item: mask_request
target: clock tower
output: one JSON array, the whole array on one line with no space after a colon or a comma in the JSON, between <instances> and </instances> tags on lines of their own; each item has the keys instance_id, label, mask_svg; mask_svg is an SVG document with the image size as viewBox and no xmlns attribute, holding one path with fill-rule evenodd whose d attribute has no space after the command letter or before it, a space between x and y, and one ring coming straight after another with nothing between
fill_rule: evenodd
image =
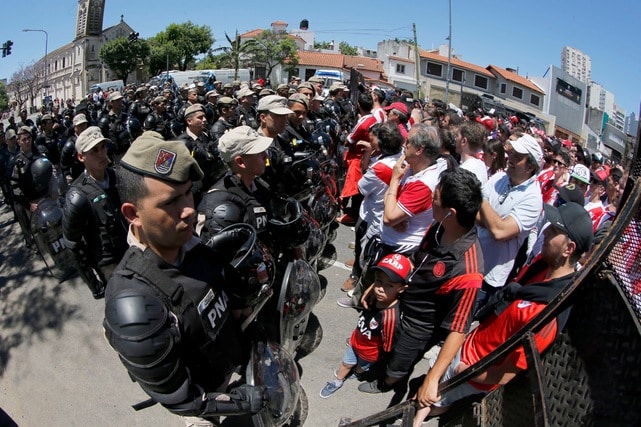
<instances>
[{"instance_id":1,"label":"clock tower","mask_svg":"<svg viewBox=\"0 0 641 427\"><path fill-rule=\"evenodd\" d=\"M97 36L101 34L103 30L103 20L105 0L78 0L78 9L76 25L76 31L75 38L77 39L88 36Z\"/></svg>"}]
</instances>

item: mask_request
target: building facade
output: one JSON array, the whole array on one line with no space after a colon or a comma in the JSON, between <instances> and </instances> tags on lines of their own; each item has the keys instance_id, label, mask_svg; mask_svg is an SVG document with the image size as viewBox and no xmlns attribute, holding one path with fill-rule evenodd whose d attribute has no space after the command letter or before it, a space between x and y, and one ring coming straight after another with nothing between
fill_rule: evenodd
<instances>
[{"instance_id":1,"label":"building facade","mask_svg":"<svg viewBox=\"0 0 641 427\"><path fill-rule=\"evenodd\" d=\"M562 47L561 58L561 67L562 71L582 82L588 84L591 80L591 58L578 49L568 46Z\"/></svg>"},{"instance_id":2,"label":"building facade","mask_svg":"<svg viewBox=\"0 0 641 427\"><path fill-rule=\"evenodd\" d=\"M119 23L103 30L103 21L105 0L79 0L77 13L75 39L69 43L50 52L46 58L42 58L34 64L38 68L48 68L46 73L47 79L45 92L52 100L81 99L87 95L94 84L117 79L100 58L100 50L105 43L116 38L126 36L134 30L124 20L122 15ZM141 79L142 70L136 70L131 80Z\"/></svg>"}]
</instances>

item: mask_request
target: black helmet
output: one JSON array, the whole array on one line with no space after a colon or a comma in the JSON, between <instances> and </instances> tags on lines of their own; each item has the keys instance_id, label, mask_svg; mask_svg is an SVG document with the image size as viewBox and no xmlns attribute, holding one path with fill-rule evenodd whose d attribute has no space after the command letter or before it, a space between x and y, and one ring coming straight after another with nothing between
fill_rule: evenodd
<instances>
[{"instance_id":1,"label":"black helmet","mask_svg":"<svg viewBox=\"0 0 641 427\"><path fill-rule=\"evenodd\" d=\"M303 214L303 207L296 199L281 194L277 194L268 201L268 211L270 214L267 230L271 240L276 245L286 247L294 247L299 246L306 242L310 232L307 219Z\"/></svg>"},{"instance_id":2,"label":"black helmet","mask_svg":"<svg viewBox=\"0 0 641 427\"><path fill-rule=\"evenodd\" d=\"M145 131L154 130L155 130L157 122L155 114L148 114L143 124L143 128Z\"/></svg>"},{"instance_id":3,"label":"black helmet","mask_svg":"<svg viewBox=\"0 0 641 427\"><path fill-rule=\"evenodd\" d=\"M296 196L304 192L310 192L321 182L322 174L320 164L313 154L308 152L296 152L292 163L287 169L286 178L283 182L287 194Z\"/></svg>"},{"instance_id":4,"label":"black helmet","mask_svg":"<svg viewBox=\"0 0 641 427\"><path fill-rule=\"evenodd\" d=\"M216 252L218 257L229 263L233 268L236 274L236 280L229 281L227 291L246 306L254 306L264 294L269 291L273 283L275 275L275 265L269 250L256 238L256 231L250 224L238 223L225 228L213 236L206 244Z\"/></svg>"},{"instance_id":5,"label":"black helmet","mask_svg":"<svg viewBox=\"0 0 641 427\"><path fill-rule=\"evenodd\" d=\"M45 157L39 157L33 161L30 167L31 187L33 199L45 196L49 190L49 186L53 172L53 164Z\"/></svg>"},{"instance_id":6,"label":"black helmet","mask_svg":"<svg viewBox=\"0 0 641 427\"><path fill-rule=\"evenodd\" d=\"M127 130L129 134L131 142L132 141L133 141L141 135L142 135L143 131L142 126L140 122L137 118L133 117L129 117L128 121L127 122Z\"/></svg>"}]
</instances>

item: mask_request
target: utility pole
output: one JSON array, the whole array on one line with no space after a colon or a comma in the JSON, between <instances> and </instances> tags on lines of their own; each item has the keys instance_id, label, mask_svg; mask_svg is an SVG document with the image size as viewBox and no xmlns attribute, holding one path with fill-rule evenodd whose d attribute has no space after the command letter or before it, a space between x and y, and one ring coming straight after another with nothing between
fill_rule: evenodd
<instances>
[{"instance_id":1,"label":"utility pole","mask_svg":"<svg viewBox=\"0 0 641 427\"><path fill-rule=\"evenodd\" d=\"M413 34L414 42L415 64L415 68L416 88L415 99L419 100L421 95L420 86L420 57L418 47L417 36L416 25L417 24L413 23Z\"/></svg>"},{"instance_id":2,"label":"utility pole","mask_svg":"<svg viewBox=\"0 0 641 427\"><path fill-rule=\"evenodd\" d=\"M445 98L445 104L448 105L449 89L450 78L451 72L451 48L452 40L451 17L451 0L448 0L449 10L449 25L448 46L448 59L446 79Z\"/></svg>"}]
</instances>

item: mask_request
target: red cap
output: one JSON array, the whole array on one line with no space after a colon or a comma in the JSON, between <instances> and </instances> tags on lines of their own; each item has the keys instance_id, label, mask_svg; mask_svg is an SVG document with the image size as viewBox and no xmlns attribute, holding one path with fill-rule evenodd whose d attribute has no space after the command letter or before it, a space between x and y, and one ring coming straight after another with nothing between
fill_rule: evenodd
<instances>
[{"instance_id":1,"label":"red cap","mask_svg":"<svg viewBox=\"0 0 641 427\"><path fill-rule=\"evenodd\" d=\"M379 270L387 274L390 279L395 282L405 282L412 270L413 266L409 258L403 255L394 253L385 256L378 262L376 266L372 267L371 270Z\"/></svg>"},{"instance_id":2,"label":"red cap","mask_svg":"<svg viewBox=\"0 0 641 427\"><path fill-rule=\"evenodd\" d=\"M408 111L407 107L404 103L400 102L395 102L390 105L386 107L382 108L386 111L389 111L393 109L397 110L406 116L408 116Z\"/></svg>"},{"instance_id":3,"label":"red cap","mask_svg":"<svg viewBox=\"0 0 641 427\"><path fill-rule=\"evenodd\" d=\"M564 139L566 140L562 140L561 142L563 146L569 149L572 147L572 142L570 140Z\"/></svg>"}]
</instances>

